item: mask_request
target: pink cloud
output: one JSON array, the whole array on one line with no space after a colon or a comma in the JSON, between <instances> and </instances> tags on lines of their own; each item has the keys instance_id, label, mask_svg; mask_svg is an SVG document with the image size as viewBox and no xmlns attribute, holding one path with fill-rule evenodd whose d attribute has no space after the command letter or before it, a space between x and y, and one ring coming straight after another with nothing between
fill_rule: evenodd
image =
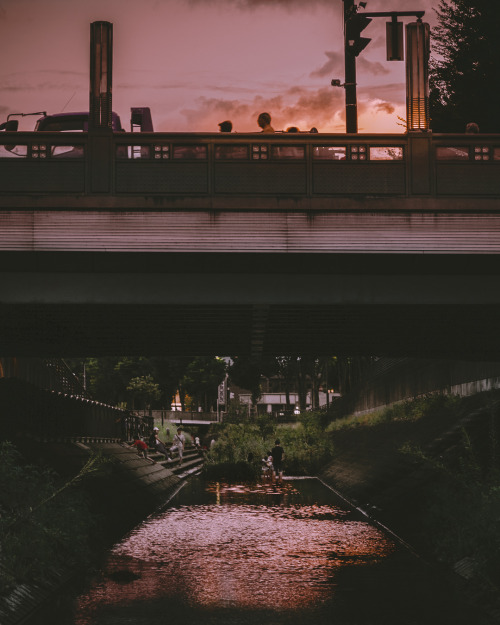
<instances>
[{"instance_id":1,"label":"pink cloud","mask_svg":"<svg viewBox=\"0 0 500 625\"><path fill-rule=\"evenodd\" d=\"M328 59L328 60L323 66L316 70L310 73L310 77L315 78L322 78L326 76L330 76L335 73L343 72L344 64L344 58L343 53L335 52L328 52L324 52Z\"/></svg>"},{"instance_id":2,"label":"pink cloud","mask_svg":"<svg viewBox=\"0 0 500 625\"><path fill-rule=\"evenodd\" d=\"M377 112L385 113L388 114L392 114L396 111L394 105L388 102L380 102L375 105L375 108Z\"/></svg>"},{"instance_id":3,"label":"pink cloud","mask_svg":"<svg viewBox=\"0 0 500 625\"><path fill-rule=\"evenodd\" d=\"M271 114L273 127L277 130L285 129L291 125L297 125L302 130L307 130L315 125L320 131L331 131L339 125L339 121L342 117L344 104L343 93L329 87L313 90L300 87L292 87L283 93L272 97L256 96L251 103L234 100L202 97L198 99L196 108L184 109L182 113L186 119L188 129L196 131L215 131L219 122L229 118L232 122L234 130L241 132L259 131L256 120L260 112L266 111Z\"/></svg>"}]
</instances>

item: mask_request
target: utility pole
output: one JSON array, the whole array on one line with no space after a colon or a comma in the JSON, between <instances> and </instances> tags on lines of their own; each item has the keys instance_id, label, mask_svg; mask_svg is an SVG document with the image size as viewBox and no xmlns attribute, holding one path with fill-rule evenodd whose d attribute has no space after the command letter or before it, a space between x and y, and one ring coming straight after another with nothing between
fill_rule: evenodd
<instances>
[{"instance_id":1,"label":"utility pole","mask_svg":"<svg viewBox=\"0 0 500 625\"><path fill-rule=\"evenodd\" d=\"M345 68L345 99L346 121L346 133L357 133L357 105L356 82L356 60L354 55L352 55L348 49L348 44L346 30L346 24L349 17L355 11L354 4L354 0L343 0L344 4L344 46Z\"/></svg>"},{"instance_id":2,"label":"utility pole","mask_svg":"<svg viewBox=\"0 0 500 625\"><path fill-rule=\"evenodd\" d=\"M367 27L371 20L363 15L357 13L357 6L353 0L343 0L344 4L344 46L345 68L345 83L346 133L358 133L357 114L356 71L356 58L363 49L367 46L371 39L360 36L362 30ZM364 7L366 3L359 3Z\"/></svg>"}]
</instances>

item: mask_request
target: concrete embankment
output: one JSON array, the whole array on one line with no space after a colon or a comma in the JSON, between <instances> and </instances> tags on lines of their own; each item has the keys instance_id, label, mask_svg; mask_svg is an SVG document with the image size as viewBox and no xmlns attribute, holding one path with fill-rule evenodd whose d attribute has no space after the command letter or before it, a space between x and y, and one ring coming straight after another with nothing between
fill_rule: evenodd
<instances>
[{"instance_id":1,"label":"concrete embankment","mask_svg":"<svg viewBox=\"0 0 500 625\"><path fill-rule=\"evenodd\" d=\"M433 545L432 526L429 522L428 513L431 502L435 503L436 465L453 473L460 465L465 436L475 452L485 463L491 461L485 457L491 455L496 431L500 426L500 394L496 391L464 399L457 413L405 422L385 422L372 426L361 426L334 432L335 459L324 469L319 477L353 504L363 510L375 521L390 529L433 567L438 567L453 579L460 591L471 596L473 601L500 622L500 597L491 586L475 574L473 557L461 557L455 562L437 562Z\"/></svg>"},{"instance_id":2,"label":"concrete embankment","mask_svg":"<svg viewBox=\"0 0 500 625\"><path fill-rule=\"evenodd\" d=\"M38 457L65 477L75 475L93 454L101 454L104 460L102 469L94 476L88 477L83 484L90 498L92 507L102 520L101 534L108 540L116 539L168 501L192 470L196 470L199 465L195 458L191 459L188 452L183 468L176 462L172 462L172 468L165 467L160 461L154 462L138 457L135 449L125 444L96 442L46 442L30 447L30 457ZM61 598L78 574L69 567L64 570L48 572L43 583L19 585L9 596L0 598L0 624L5 625L33 625L50 621L43 621L51 612L53 604Z\"/></svg>"}]
</instances>

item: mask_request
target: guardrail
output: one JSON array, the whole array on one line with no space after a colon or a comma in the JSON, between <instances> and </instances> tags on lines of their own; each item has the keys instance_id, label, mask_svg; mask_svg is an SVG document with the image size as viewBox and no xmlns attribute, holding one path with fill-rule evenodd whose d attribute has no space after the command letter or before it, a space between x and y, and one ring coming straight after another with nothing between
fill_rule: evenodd
<instances>
[{"instance_id":1,"label":"guardrail","mask_svg":"<svg viewBox=\"0 0 500 625\"><path fill-rule=\"evenodd\" d=\"M0 421L4 437L10 435L15 437L30 436L42 440L130 440L136 433L148 436L153 426L153 419L147 415L141 416L119 408L91 399L76 380L63 361L55 359L48 360L39 358L9 358L1 357L0 362Z\"/></svg>"},{"instance_id":2,"label":"guardrail","mask_svg":"<svg viewBox=\"0 0 500 625\"><path fill-rule=\"evenodd\" d=\"M162 197L187 208L186 198L247 198L251 197L322 198L349 196L424 196L437 197L462 195L493 196L500 194L500 135L434 135L430 133L412 133L404 135L346 135L311 133L238 134L186 133L51 133L1 132L0 137L0 207L8 205L5 196L42 194L54 197L61 195L131 197ZM242 207L228 201L227 208Z\"/></svg>"}]
</instances>

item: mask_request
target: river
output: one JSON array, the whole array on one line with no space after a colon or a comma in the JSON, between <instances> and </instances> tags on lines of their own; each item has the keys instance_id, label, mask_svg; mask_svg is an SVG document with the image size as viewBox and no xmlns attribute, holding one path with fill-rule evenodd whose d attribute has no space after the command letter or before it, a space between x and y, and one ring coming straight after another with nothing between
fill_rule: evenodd
<instances>
[{"instance_id":1,"label":"river","mask_svg":"<svg viewBox=\"0 0 500 625\"><path fill-rule=\"evenodd\" d=\"M447 622L470 623L471 615L426 565L386 532L369 523L359 511L350 509L336 494L316 479L289 479L278 485L230 485L218 483L205 484L201 478L193 478L185 484L165 509L151 516L111 549L103 567L86 592L79 596L69 625L144 625L152 623L233 625L327 625L428 625ZM481 622L474 614L475 625Z\"/></svg>"}]
</instances>

